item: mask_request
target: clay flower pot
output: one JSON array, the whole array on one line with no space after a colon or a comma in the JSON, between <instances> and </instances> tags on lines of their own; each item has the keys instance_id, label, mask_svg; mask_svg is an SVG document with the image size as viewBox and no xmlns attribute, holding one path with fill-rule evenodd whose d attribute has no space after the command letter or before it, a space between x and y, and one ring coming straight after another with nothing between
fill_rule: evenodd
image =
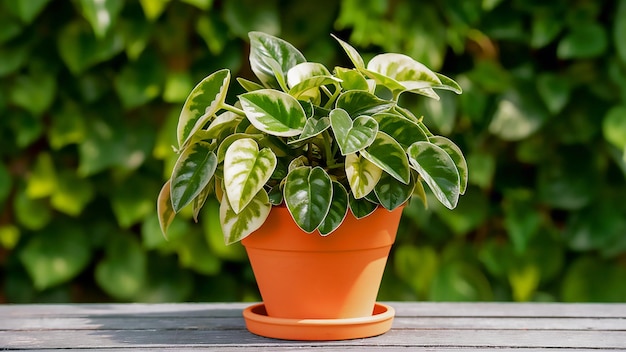
<instances>
[{"instance_id":1,"label":"clay flower pot","mask_svg":"<svg viewBox=\"0 0 626 352\"><path fill-rule=\"evenodd\" d=\"M317 340L354 338L378 335L389 330L393 316L393 308L375 302L391 245L394 241L402 212L402 207L390 212L382 208L377 209L372 215L358 220L349 212L343 224L330 236L321 236L315 232L308 235L296 225L285 207L275 207L262 227L241 241L247 251L264 304L250 307L243 313L249 330L263 336L291 339ZM275 328L279 331L270 331Z\"/></svg>"}]
</instances>

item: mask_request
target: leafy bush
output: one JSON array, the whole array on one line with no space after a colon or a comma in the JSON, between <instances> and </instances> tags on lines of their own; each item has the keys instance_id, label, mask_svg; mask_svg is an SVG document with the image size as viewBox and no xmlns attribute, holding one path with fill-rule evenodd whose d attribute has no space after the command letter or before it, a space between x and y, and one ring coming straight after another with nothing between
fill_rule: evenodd
<instances>
[{"instance_id":1,"label":"leafy bush","mask_svg":"<svg viewBox=\"0 0 626 352\"><path fill-rule=\"evenodd\" d=\"M380 51L402 52L459 81L465 92L459 98L441 94L444 104L407 97L439 133L448 135L467 152L471 184L454 213L432 201L428 210L415 201L407 208L381 289L380 300L505 300L626 301L626 115L626 0L577 1L472 0L453 6L444 1L418 3L407 0L362 2L354 0L312 2L179 0L103 1L0 0L0 255L1 281L0 302L74 301L205 301L253 300L259 297L241 245L224 246L217 219L217 203L205 204L198 224L193 224L191 210L172 224L167 241L160 233L155 207L156 196L173 165L174 126L184 99L195 84L208 73L226 66L237 76L251 77L247 56L247 32L259 30L282 37L300 48L309 60L330 63L345 59L329 33L347 40L371 57Z\"/></svg>"}]
</instances>

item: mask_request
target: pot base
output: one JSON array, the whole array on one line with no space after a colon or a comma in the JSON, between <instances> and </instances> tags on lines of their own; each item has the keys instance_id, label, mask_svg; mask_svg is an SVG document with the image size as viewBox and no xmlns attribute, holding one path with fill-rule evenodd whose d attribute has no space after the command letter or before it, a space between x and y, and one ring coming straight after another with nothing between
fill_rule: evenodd
<instances>
[{"instance_id":1,"label":"pot base","mask_svg":"<svg viewBox=\"0 0 626 352\"><path fill-rule=\"evenodd\" d=\"M292 319L271 317L266 314L265 304L261 303L244 308L243 314L247 329L254 334L266 337L288 340L319 341L342 340L369 337L380 335L390 330L395 313L393 307L376 302L372 315L365 317L338 319Z\"/></svg>"}]
</instances>

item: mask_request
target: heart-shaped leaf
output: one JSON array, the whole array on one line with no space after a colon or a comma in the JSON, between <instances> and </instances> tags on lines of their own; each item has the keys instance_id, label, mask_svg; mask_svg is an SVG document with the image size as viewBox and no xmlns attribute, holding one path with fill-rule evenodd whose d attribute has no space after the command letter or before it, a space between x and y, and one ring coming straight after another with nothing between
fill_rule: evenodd
<instances>
[{"instance_id":1,"label":"heart-shaped leaf","mask_svg":"<svg viewBox=\"0 0 626 352\"><path fill-rule=\"evenodd\" d=\"M172 173L171 190L171 197L173 209L177 213L184 207L193 201L194 198L205 188L209 181L213 176L217 166L217 157L213 151L211 145L206 142L200 142L191 145L183 150L176 163Z\"/></svg>"},{"instance_id":2,"label":"heart-shaped leaf","mask_svg":"<svg viewBox=\"0 0 626 352\"><path fill-rule=\"evenodd\" d=\"M236 141L230 145L226 152L224 164L224 181L225 189L230 205L233 210L237 214L246 207L256 194L260 191L271 176L276 166L277 162L276 156L269 148L265 148L259 151L257 143L253 139L245 138Z\"/></svg>"},{"instance_id":3,"label":"heart-shaped leaf","mask_svg":"<svg viewBox=\"0 0 626 352\"><path fill-rule=\"evenodd\" d=\"M355 154L348 154L345 159L345 168L348 181L352 193L356 199L362 198L372 191L382 175L382 169L377 166L368 160L354 153Z\"/></svg>"},{"instance_id":4,"label":"heart-shaped leaf","mask_svg":"<svg viewBox=\"0 0 626 352\"><path fill-rule=\"evenodd\" d=\"M373 94L365 91L347 91L339 96L337 100L336 107L345 110L350 116L371 115L388 110L396 104L391 101L387 101L379 98Z\"/></svg>"},{"instance_id":5,"label":"heart-shaped leaf","mask_svg":"<svg viewBox=\"0 0 626 352\"><path fill-rule=\"evenodd\" d=\"M406 55L393 53L385 53L377 55L368 62L367 69L368 73L374 72L386 77L391 80L380 81L380 76L376 75L373 77L378 83L386 86L393 91L412 91L437 86L442 86L442 83L437 75L427 67L421 63Z\"/></svg>"},{"instance_id":6,"label":"heart-shaped leaf","mask_svg":"<svg viewBox=\"0 0 626 352\"><path fill-rule=\"evenodd\" d=\"M337 40L347 54L350 59L355 67L355 68L360 69L366 68L365 67L364 61L356 49L346 42L331 34L331 36Z\"/></svg>"},{"instance_id":7,"label":"heart-shaped leaf","mask_svg":"<svg viewBox=\"0 0 626 352\"><path fill-rule=\"evenodd\" d=\"M445 150L434 144L427 142L415 142L407 151L411 165L421 176L431 189L438 200L445 206L450 209L454 209L456 207L460 193L460 177L455 163Z\"/></svg>"},{"instance_id":8,"label":"heart-shaped leaf","mask_svg":"<svg viewBox=\"0 0 626 352\"><path fill-rule=\"evenodd\" d=\"M412 195L414 188L414 184L413 180L407 184L402 183L387 173L383 173L379 181L374 189L377 198L382 206L388 210L393 210L407 202Z\"/></svg>"},{"instance_id":9,"label":"heart-shaped leaf","mask_svg":"<svg viewBox=\"0 0 626 352\"><path fill-rule=\"evenodd\" d=\"M343 155L354 153L363 149L371 145L375 138L378 131L378 123L372 117L364 115L358 117L353 121L345 110L341 109L335 109L330 112L330 123L338 144Z\"/></svg>"},{"instance_id":10,"label":"heart-shaped leaf","mask_svg":"<svg viewBox=\"0 0 626 352\"><path fill-rule=\"evenodd\" d=\"M408 159L405 151L400 144L384 132L378 132L378 133L373 143L367 148L361 152L362 156L388 173L401 182L408 184L410 177L410 168Z\"/></svg>"},{"instance_id":11,"label":"heart-shaped leaf","mask_svg":"<svg viewBox=\"0 0 626 352\"><path fill-rule=\"evenodd\" d=\"M352 90L358 90L369 91L369 85L366 79L358 70L354 69L349 69L338 67L335 68L336 76L342 81L342 85L343 89L347 91Z\"/></svg>"},{"instance_id":12,"label":"heart-shaped leaf","mask_svg":"<svg viewBox=\"0 0 626 352\"><path fill-rule=\"evenodd\" d=\"M331 126L330 117L323 117L318 119L314 117L310 117L307 121L300 135L297 139L291 140L287 144L293 144L298 143L310 138L314 137L318 135L327 129Z\"/></svg>"},{"instance_id":13,"label":"heart-shaped leaf","mask_svg":"<svg viewBox=\"0 0 626 352\"><path fill-rule=\"evenodd\" d=\"M309 167L299 167L289 172L284 187L284 194L285 202L296 224L305 232L310 233L317 229L326 217L331 206L333 194L333 187L331 179L324 169L320 167L311 168Z\"/></svg>"},{"instance_id":14,"label":"heart-shaped leaf","mask_svg":"<svg viewBox=\"0 0 626 352\"><path fill-rule=\"evenodd\" d=\"M428 141L428 138L425 132L421 129L419 125L410 120L403 117L403 116L392 113L379 113L372 116L379 124L379 131L385 132L394 139L406 150L412 143L419 141Z\"/></svg>"},{"instance_id":15,"label":"heart-shaped leaf","mask_svg":"<svg viewBox=\"0 0 626 352\"><path fill-rule=\"evenodd\" d=\"M434 136L430 138L430 142L435 144L440 147L449 154L456 165L457 169L459 173L460 181L460 195L464 194L466 190L468 182L468 168L467 163L463 154L460 148L450 140L448 138L441 136Z\"/></svg>"},{"instance_id":16,"label":"heart-shaped leaf","mask_svg":"<svg viewBox=\"0 0 626 352\"><path fill-rule=\"evenodd\" d=\"M348 206L348 194L344 187L339 182L333 181L333 193L331 205L329 212L318 228L319 233L324 236L328 235L337 229L343 222L347 214Z\"/></svg>"},{"instance_id":17,"label":"heart-shaped leaf","mask_svg":"<svg viewBox=\"0 0 626 352\"><path fill-rule=\"evenodd\" d=\"M177 129L177 136L179 148L183 148L193 135L204 126L213 115L223 106L227 93L230 81L230 72L227 68L215 72L204 79L191 91L184 104L179 119Z\"/></svg>"},{"instance_id":18,"label":"heart-shaped leaf","mask_svg":"<svg viewBox=\"0 0 626 352\"><path fill-rule=\"evenodd\" d=\"M249 121L258 129L272 135L284 137L290 137L300 134L306 123L306 115L303 108L297 100L289 94L274 90L264 89L246 93L239 96L242 107Z\"/></svg>"},{"instance_id":19,"label":"heart-shaped leaf","mask_svg":"<svg viewBox=\"0 0 626 352\"><path fill-rule=\"evenodd\" d=\"M263 225L269 214L272 206L269 201L267 193L264 189L262 189L252 197L246 207L237 212L232 209L226 195L223 196L220 206L220 223L224 236L224 240L227 245L237 242L246 237Z\"/></svg>"},{"instance_id":20,"label":"heart-shaped leaf","mask_svg":"<svg viewBox=\"0 0 626 352\"><path fill-rule=\"evenodd\" d=\"M356 199L351 192L349 195L349 206L352 213L357 219L361 219L373 213L379 206L375 203L371 202L365 198Z\"/></svg>"},{"instance_id":21,"label":"heart-shaped leaf","mask_svg":"<svg viewBox=\"0 0 626 352\"><path fill-rule=\"evenodd\" d=\"M249 32L250 46L250 61L251 69L259 79L266 87L273 88L280 88L275 76L274 71L273 62L277 63L281 70L283 75L286 75L290 69L298 64L306 61L305 57L291 44L279 38L260 32Z\"/></svg>"},{"instance_id":22,"label":"heart-shaped leaf","mask_svg":"<svg viewBox=\"0 0 626 352\"><path fill-rule=\"evenodd\" d=\"M226 152L230 146L232 144L236 141L241 139L248 138L254 139L257 142L263 138L263 134L257 134L236 133L228 136L220 143L217 151L218 163L222 163L225 160Z\"/></svg>"}]
</instances>

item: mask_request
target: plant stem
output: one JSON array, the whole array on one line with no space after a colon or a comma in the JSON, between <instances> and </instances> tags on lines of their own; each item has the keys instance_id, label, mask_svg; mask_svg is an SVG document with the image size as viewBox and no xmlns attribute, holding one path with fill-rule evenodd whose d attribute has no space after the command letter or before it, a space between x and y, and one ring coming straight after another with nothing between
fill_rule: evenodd
<instances>
[{"instance_id":1,"label":"plant stem","mask_svg":"<svg viewBox=\"0 0 626 352\"><path fill-rule=\"evenodd\" d=\"M233 106L226 104L222 104L221 107L222 108L226 110L242 116L245 116L245 112L243 110Z\"/></svg>"}]
</instances>

